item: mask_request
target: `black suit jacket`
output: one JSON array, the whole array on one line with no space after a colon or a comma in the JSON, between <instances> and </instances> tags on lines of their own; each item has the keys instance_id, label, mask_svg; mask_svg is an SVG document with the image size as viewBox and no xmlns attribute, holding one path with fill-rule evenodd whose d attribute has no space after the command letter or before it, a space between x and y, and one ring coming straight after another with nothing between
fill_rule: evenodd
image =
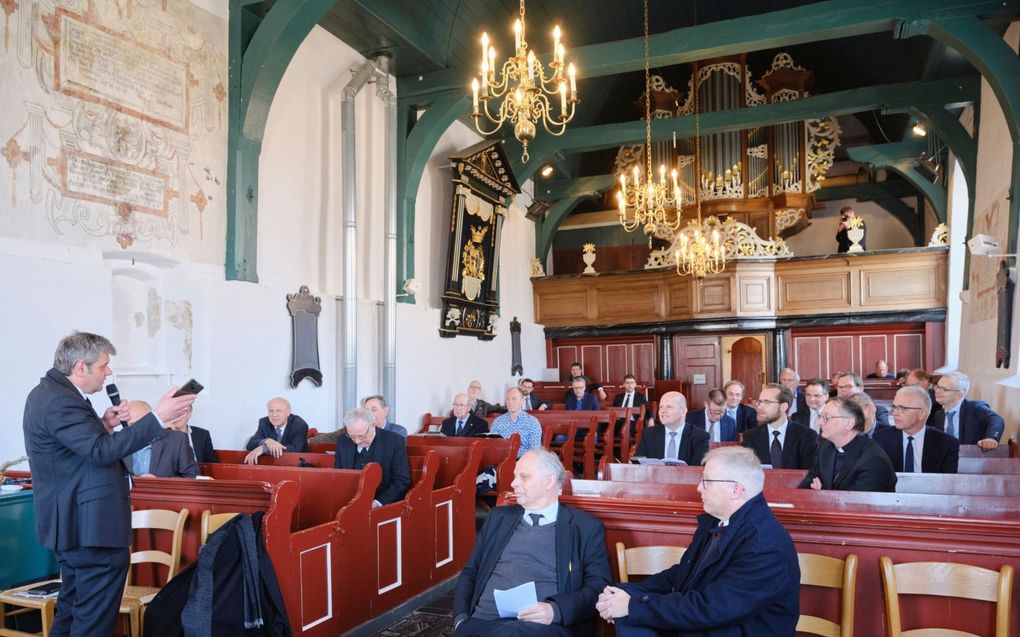
<instances>
[{"instance_id":1,"label":"black suit jacket","mask_svg":"<svg viewBox=\"0 0 1020 637\"><path fill-rule=\"evenodd\" d=\"M543 400L533 393L525 399L525 401L523 409L528 410L538 410L544 405L547 410L553 407L552 403ZM528 403L530 399L530 407Z\"/></svg>"},{"instance_id":2,"label":"black suit jacket","mask_svg":"<svg viewBox=\"0 0 1020 637\"><path fill-rule=\"evenodd\" d=\"M1004 428L1004 421L1001 416L992 410L988 404L983 401L964 399L959 406L956 421L960 444L975 444L980 440L989 438L1000 441ZM943 410L935 415L933 427L941 431L945 431L945 411Z\"/></svg>"},{"instance_id":3,"label":"black suit jacket","mask_svg":"<svg viewBox=\"0 0 1020 637\"><path fill-rule=\"evenodd\" d=\"M958 473L958 468L960 442L953 437L930 427L926 427L922 455L921 471L927 473ZM896 472L902 472L904 464L904 451L903 432L895 428L890 428L875 432L874 440L885 452L889 458Z\"/></svg>"},{"instance_id":4,"label":"black suit jacket","mask_svg":"<svg viewBox=\"0 0 1020 637\"><path fill-rule=\"evenodd\" d=\"M794 396L794 401L796 405L796 410L794 411L794 415L808 409L806 398L803 387L798 386ZM790 417L792 420L792 415Z\"/></svg>"},{"instance_id":5,"label":"black suit jacket","mask_svg":"<svg viewBox=\"0 0 1020 637\"><path fill-rule=\"evenodd\" d=\"M487 433L489 430L489 423L483 418L481 418L474 414L469 414L466 420L461 436L464 437L470 437L479 434ZM442 421L441 432L447 436L456 436L456 424L457 418L452 416Z\"/></svg>"},{"instance_id":6,"label":"black suit jacket","mask_svg":"<svg viewBox=\"0 0 1020 637\"><path fill-rule=\"evenodd\" d=\"M753 429L758 426L757 421L757 414L756 410L748 405L742 403L737 406L736 418L737 430L740 433Z\"/></svg>"},{"instance_id":7,"label":"black suit jacket","mask_svg":"<svg viewBox=\"0 0 1020 637\"><path fill-rule=\"evenodd\" d=\"M892 425L889 421L889 410L884 406L876 403L876 426L886 427Z\"/></svg>"},{"instance_id":8,"label":"black suit jacket","mask_svg":"<svg viewBox=\"0 0 1020 637\"><path fill-rule=\"evenodd\" d=\"M586 392L581 399L581 405L580 410L600 410L599 402L594 393ZM572 392L566 397L565 408L568 410L573 410L577 409L578 401L577 395Z\"/></svg>"},{"instance_id":9,"label":"black suit jacket","mask_svg":"<svg viewBox=\"0 0 1020 637\"><path fill-rule=\"evenodd\" d=\"M281 442L287 452L307 452L308 424L299 416L291 414L288 418ZM259 421L256 433L250 438L246 446L247 450L252 450L259 446L266 438L275 440L275 429L267 417L262 417Z\"/></svg>"},{"instance_id":10,"label":"black suit jacket","mask_svg":"<svg viewBox=\"0 0 1020 637\"><path fill-rule=\"evenodd\" d=\"M793 415L789 417L789 421L803 426L810 430L810 414L809 416L810 409L805 407L803 410L799 409Z\"/></svg>"},{"instance_id":11,"label":"black suit jacket","mask_svg":"<svg viewBox=\"0 0 1020 637\"><path fill-rule=\"evenodd\" d=\"M211 435L207 429L194 426L190 426L190 434L197 463L210 462L218 462L218 458L211 441Z\"/></svg>"},{"instance_id":12,"label":"black suit jacket","mask_svg":"<svg viewBox=\"0 0 1020 637\"><path fill-rule=\"evenodd\" d=\"M678 458L691 466L699 466L709 447L709 437L707 432L702 429L685 424L679 441ZM663 458L666 447L666 429L664 425L658 424L651 427L645 427L639 444L634 455L652 458Z\"/></svg>"},{"instance_id":13,"label":"black suit jacket","mask_svg":"<svg viewBox=\"0 0 1020 637\"><path fill-rule=\"evenodd\" d=\"M174 430L168 430L166 436L152 444L148 474L149 473L156 477L170 478L174 477L193 478L197 476L197 464L186 433ZM127 471L132 474L132 456L127 456L122 460Z\"/></svg>"},{"instance_id":14,"label":"black suit jacket","mask_svg":"<svg viewBox=\"0 0 1020 637\"><path fill-rule=\"evenodd\" d=\"M600 593L611 581L603 524L588 513L560 503L557 515L555 534L555 554L557 577L557 593L544 601L553 602L558 608L562 625L570 629L575 637L587 637L594 634L595 604ZM494 569L513 533L523 516L524 510L519 504L495 507L490 511L469 559L458 578L454 590L454 624L469 616L475 608Z\"/></svg>"},{"instance_id":15,"label":"black suit jacket","mask_svg":"<svg viewBox=\"0 0 1020 637\"><path fill-rule=\"evenodd\" d=\"M787 428L782 447L782 466L773 468L792 469L810 469L814 463L817 454L818 444L818 435L808 427L788 420ZM768 425L761 425L745 433L743 439L743 446L752 449L763 464L771 464L771 457L770 450L773 437Z\"/></svg>"},{"instance_id":16,"label":"black suit jacket","mask_svg":"<svg viewBox=\"0 0 1020 637\"><path fill-rule=\"evenodd\" d=\"M721 442L731 442L736 441L737 430L735 422L725 413L719 421L720 437ZM706 409L688 411L685 419L686 423L707 432L706 427Z\"/></svg>"},{"instance_id":17,"label":"black suit jacket","mask_svg":"<svg viewBox=\"0 0 1020 637\"><path fill-rule=\"evenodd\" d=\"M122 458L162 438L167 432L152 413L131 426L110 435L97 414L72 383L55 369L50 369L27 397L23 422L24 438L32 475L37 537L40 544L52 550L61 551L83 547L125 548L131 545L130 494L127 474L121 462Z\"/></svg>"},{"instance_id":18,"label":"black suit jacket","mask_svg":"<svg viewBox=\"0 0 1020 637\"><path fill-rule=\"evenodd\" d=\"M398 434L376 428L375 437L372 443L364 452L363 463L375 462L380 465L382 472L382 480L375 493L375 499L383 505L398 501L403 498L411 484L410 471L405 439ZM348 435L342 435L337 439L334 466L339 469L356 469L357 446Z\"/></svg>"},{"instance_id":19,"label":"black suit jacket","mask_svg":"<svg viewBox=\"0 0 1020 637\"><path fill-rule=\"evenodd\" d=\"M888 456L875 442L861 433L843 451L848 455L843 462L839 475L834 477L835 458L838 451L833 443L823 439L815 462L800 485L800 488L809 488L813 478L820 477L823 489L886 492L894 492L897 478Z\"/></svg>"},{"instance_id":20,"label":"black suit jacket","mask_svg":"<svg viewBox=\"0 0 1020 637\"><path fill-rule=\"evenodd\" d=\"M632 413L636 414L641 405L646 405L646 413L648 409L647 405L648 403L647 398L641 392L635 391L632 405L633 409ZM614 407L622 407L626 392L621 392L614 397L613 404Z\"/></svg>"}]
</instances>

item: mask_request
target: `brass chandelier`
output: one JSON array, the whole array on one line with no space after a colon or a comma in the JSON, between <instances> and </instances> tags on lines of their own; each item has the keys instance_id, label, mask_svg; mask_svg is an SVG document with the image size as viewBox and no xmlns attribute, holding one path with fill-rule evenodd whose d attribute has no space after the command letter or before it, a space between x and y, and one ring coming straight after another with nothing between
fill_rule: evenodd
<instances>
[{"instance_id":1,"label":"brass chandelier","mask_svg":"<svg viewBox=\"0 0 1020 637\"><path fill-rule=\"evenodd\" d=\"M568 122L573 119L578 101L576 89L576 71L573 64L565 65L565 49L560 40L561 32L557 24L553 31L553 58L549 65L552 75L547 79L544 67L526 41L525 14L525 1L520 0L520 18L514 22L515 54L504 62L498 78L496 74L495 48L490 46L487 32L482 34L481 82L476 78L472 80L473 105L472 114L477 131L483 135L495 134L507 120L513 125L515 137L523 144L522 161L528 162L528 144L536 137L539 121L547 132L555 136L562 135ZM555 114L550 97L559 94L559 114ZM483 125L482 115L495 125L491 130L486 130ZM490 101L498 101L498 108L490 110Z\"/></svg>"},{"instance_id":2,"label":"brass chandelier","mask_svg":"<svg viewBox=\"0 0 1020 637\"><path fill-rule=\"evenodd\" d=\"M659 165L659 177L656 182L652 171L651 136L651 112L652 90L650 78L648 1L644 0L644 37L645 117L646 139L645 150L646 170L643 182L640 167L634 166L630 186L625 172L620 175L620 188L617 192L617 200L619 207L619 220L624 229L629 233L641 226L646 234L651 235L657 227L663 227L674 233L681 225L682 194L678 182L678 171L674 168L670 173L670 180L667 184L665 165Z\"/></svg>"}]
</instances>

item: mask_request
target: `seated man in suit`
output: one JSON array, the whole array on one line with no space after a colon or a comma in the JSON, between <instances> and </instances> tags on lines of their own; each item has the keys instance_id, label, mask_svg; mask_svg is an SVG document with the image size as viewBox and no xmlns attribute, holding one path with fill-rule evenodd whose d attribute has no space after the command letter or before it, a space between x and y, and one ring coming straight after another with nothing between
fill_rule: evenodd
<instances>
[{"instance_id":1,"label":"seated man in suit","mask_svg":"<svg viewBox=\"0 0 1020 637\"><path fill-rule=\"evenodd\" d=\"M949 372L941 377L935 387L935 399L942 407L942 414L937 415L933 426L958 439L961 444L975 444L985 451L995 449L998 445L1004 429L1004 420L983 401L965 399L970 385L969 376L959 372Z\"/></svg>"},{"instance_id":2,"label":"seated man in suit","mask_svg":"<svg viewBox=\"0 0 1020 637\"><path fill-rule=\"evenodd\" d=\"M637 382L636 377L632 374L626 374L623 379L622 387L624 391L615 395L612 406L624 408L628 407L632 408L635 415L640 407L647 404L647 399L643 392L637 392Z\"/></svg>"},{"instance_id":3,"label":"seated man in suit","mask_svg":"<svg viewBox=\"0 0 1020 637\"><path fill-rule=\"evenodd\" d=\"M959 458L959 440L925 424L931 405L930 398L925 390L917 386L898 389L892 408L894 415L894 428L875 433L874 440L886 453L897 472L957 473Z\"/></svg>"},{"instance_id":4,"label":"seated man in suit","mask_svg":"<svg viewBox=\"0 0 1020 637\"><path fill-rule=\"evenodd\" d=\"M937 403L934 386L934 379L923 369L909 370L904 379L903 386L919 386L928 393L932 404L932 408L930 413L926 422L926 426L935 426L935 419L944 419L944 412L941 404Z\"/></svg>"},{"instance_id":5,"label":"seated man in suit","mask_svg":"<svg viewBox=\"0 0 1020 637\"><path fill-rule=\"evenodd\" d=\"M709 435L710 442L735 442L737 437L736 422L726 413L725 402L725 393L720 389L716 388L709 391L704 409L687 412L686 420L687 424L692 425L706 431Z\"/></svg>"},{"instance_id":6,"label":"seated man in suit","mask_svg":"<svg viewBox=\"0 0 1020 637\"><path fill-rule=\"evenodd\" d=\"M821 415L821 434L822 440L815 462L799 486L801 488L888 492L894 492L897 478L889 459L883 450L871 439L864 435L864 415L859 405L847 398L837 397L828 400Z\"/></svg>"},{"instance_id":7,"label":"seated man in suit","mask_svg":"<svg viewBox=\"0 0 1020 637\"><path fill-rule=\"evenodd\" d=\"M529 378L523 378L518 381L518 387L524 396L523 409L527 411L534 410L545 410L551 408L552 404L538 397L533 394L534 386L534 381Z\"/></svg>"},{"instance_id":8,"label":"seated man in suit","mask_svg":"<svg viewBox=\"0 0 1020 637\"><path fill-rule=\"evenodd\" d=\"M841 372L836 381L837 397L847 398L855 394L863 393L863 381L859 374L849 372ZM884 406L876 404L876 421L882 426L890 426L888 410Z\"/></svg>"},{"instance_id":9,"label":"seated man in suit","mask_svg":"<svg viewBox=\"0 0 1020 637\"><path fill-rule=\"evenodd\" d=\"M486 420L477 416L470 411L470 400L467 394L461 393L455 396L452 403L452 416L442 421L441 432L447 436L469 437L479 434L489 433L489 426Z\"/></svg>"},{"instance_id":10,"label":"seated man in suit","mask_svg":"<svg viewBox=\"0 0 1020 637\"><path fill-rule=\"evenodd\" d=\"M757 421L756 410L751 406L743 404L743 401L746 389L743 383L738 380L730 380L724 385L723 390L726 396L726 413L736 422L738 434L757 427Z\"/></svg>"},{"instance_id":11,"label":"seated man in suit","mask_svg":"<svg viewBox=\"0 0 1020 637\"><path fill-rule=\"evenodd\" d=\"M211 440L211 436L208 430L200 427L190 425L190 420L192 416L192 408L190 404L184 414L175 420L166 423L167 428L182 432L187 435L197 463L219 462Z\"/></svg>"},{"instance_id":12,"label":"seated man in suit","mask_svg":"<svg viewBox=\"0 0 1020 637\"><path fill-rule=\"evenodd\" d=\"M280 458L284 452L307 452L308 425L301 417L291 413L291 404L281 396L270 400L267 404L268 415L259 420L257 431L248 441L246 447L250 452L244 459L245 464L256 464L260 455L268 453L275 458Z\"/></svg>"},{"instance_id":13,"label":"seated man in suit","mask_svg":"<svg viewBox=\"0 0 1020 637\"><path fill-rule=\"evenodd\" d=\"M659 399L659 426L646 427L634 455L642 457L684 461L688 465L700 465L709 447L709 435L699 427L687 426L686 420L687 406L685 397L680 392L668 392Z\"/></svg>"},{"instance_id":14,"label":"seated man in suit","mask_svg":"<svg viewBox=\"0 0 1020 637\"><path fill-rule=\"evenodd\" d=\"M790 418L792 422L808 427L817 434L820 429L819 417L829 396L829 384L826 380L819 378L811 379L805 386L804 393L806 409L800 410Z\"/></svg>"},{"instance_id":15,"label":"seated man in suit","mask_svg":"<svg viewBox=\"0 0 1020 637\"><path fill-rule=\"evenodd\" d=\"M704 504L704 514L698 517L697 528L687 550L679 563L638 583L609 586L600 595L596 608L603 619L614 623L617 637L639 637L692 635L793 636L799 617L800 572L796 549L789 534L776 518L763 497L764 474L759 462L750 450L738 447L720 447L706 454L703 476L698 488Z\"/></svg>"},{"instance_id":16,"label":"seated man in suit","mask_svg":"<svg viewBox=\"0 0 1020 637\"><path fill-rule=\"evenodd\" d=\"M581 363L575 362L571 364L571 370L570 375L564 380L570 384L574 379L579 377L584 379L586 383L588 391L598 396L599 401L603 401L607 399L607 395L603 387L584 374ZM565 397L570 395L570 390L567 390Z\"/></svg>"},{"instance_id":17,"label":"seated man in suit","mask_svg":"<svg viewBox=\"0 0 1020 637\"><path fill-rule=\"evenodd\" d=\"M139 477L155 477L168 478L172 477L195 478L198 474L196 461L186 434L168 427L167 435L126 457L122 461L129 474ZM152 412L151 406L144 401L134 400L129 402L129 427Z\"/></svg>"},{"instance_id":18,"label":"seated man in suit","mask_svg":"<svg viewBox=\"0 0 1020 637\"><path fill-rule=\"evenodd\" d=\"M471 412L476 415L483 418L490 412L496 410L495 406L485 401L481 398L482 388L480 381L476 380L472 380L469 384L467 391L469 397L471 401Z\"/></svg>"},{"instance_id":19,"label":"seated man in suit","mask_svg":"<svg viewBox=\"0 0 1020 637\"><path fill-rule=\"evenodd\" d=\"M406 493L411 483L410 471L405 439L398 434L375 426L376 418L370 411L362 408L355 408L345 414L344 421L346 434L339 437L336 444L334 468L360 470L370 463L378 463L382 471L382 479L376 490L373 508L401 500Z\"/></svg>"},{"instance_id":20,"label":"seated man in suit","mask_svg":"<svg viewBox=\"0 0 1020 637\"><path fill-rule=\"evenodd\" d=\"M380 395L371 395L362 399L361 403L361 407L370 411L375 417L375 425L387 431L398 434L405 438L409 435L406 428L388 420L388 414L389 410L388 405L384 397Z\"/></svg>"},{"instance_id":21,"label":"seated man in suit","mask_svg":"<svg viewBox=\"0 0 1020 637\"><path fill-rule=\"evenodd\" d=\"M568 395L566 401L566 410L600 410L599 402L596 396L587 390L586 384L583 378L577 377L572 382L571 391Z\"/></svg>"},{"instance_id":22,"label":"seated man in suit","mask_svg":"<svg viewBox=\"0 0 1020 637\"><path fill-rule=\"evenodd\" d=\"M884 360L879 359L875 364L874 371L866 376L867 379L894 379L895 375L889 373L888 363Z\"/></svg>"},{"instance_id":23,"label":"seated man in suit","mask_svg":"<svg viewBox=\"0 0 1020 637\"><path fill-rule=\"evenodd\" d=\"M792 420L795 414L803 410L807 410L806 397L804 392L800 385L800 374L791 368L784 368L781 372L779 378L779 384L783 385L789 389L793 396L788 414L788 418Z\"/></svg>"},{"instance_id":24,"label":"seated man in suit","mask_svg":"<svg viewBox=\"0 0 1020 637\"><path fill-rule=\"evenodd\" d=\"M559 502L558 498L566 473L558 457L545 449L534 449L518 459L512 484L516 503L494 508L490 511L469 559L458 578L454 590L454 637L469 637L485 635L524 635L566 637L586 637L595 634L595 602L599 593L611 581L603 524L588 513ZM538 602L519 610L516 617L500 618L492 591L509 589L529 582L534 582Z\"/></svg>"},{"instance_id":25,"label":"seated man in suit","mask_svg":"<svg viewBox=\"0 0 1020 637\"><path fill-rule=\"evenodd\" d=\"M763 464L769 464L776 469L809 469L814 462L818 444L818 436L809 428L791 421L786 417L792 398L789 388L779 384L768 384L760 391L757 410L758 427L745 433L743 437L743 446L752 449Z\"/></svg>"},{"instance_id":26,"label":"seated man in suit","mask_svg":"<svg viewBox=\"0 0 1020 637\"><path fill-rule=\"evenodd\" d=\"M876 410L877 412L877 405L871 397L865 392L850 395L849 399L856 403L862 409L865 419L865 425L864 434L870 438L874 439L875 434L879 431L888 429L892 429L892 425L883 425L877 421Z\"/></svg>"}]
</instances>

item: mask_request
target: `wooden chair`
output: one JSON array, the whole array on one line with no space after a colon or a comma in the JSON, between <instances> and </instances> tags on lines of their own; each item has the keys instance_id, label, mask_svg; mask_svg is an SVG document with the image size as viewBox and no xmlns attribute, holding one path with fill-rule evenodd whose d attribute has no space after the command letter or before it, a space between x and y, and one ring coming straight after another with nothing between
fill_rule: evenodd
<instances>
[{"instance_id":1,"label":"wooden chair","mask_svg":"<svg viewBox=\"0 0 1020 637\"><path fill-rule=\"evenodd\" d=\"M17 593L37 587L46 582L37 582L0 592L0 636L7 637L28 637L39 634L44 637L48 637L53 621L56 601L56 597L44 598L28 598L20 596ZM5 628L5 618L31 612L36 610L40 612L42 633L31 633ZM15 610L7 611L7 606L15 607Z\"/></svg>"},{"instance_id":2,"label":"wooden chair","mask_svg":"<svg viewBox=\"0 0 1020 637\"><path fill-rule=\"evenodd\" d=\"M1014 571L1013 566L1005 565L998 571L970 565L938 562L921 562L894 564L890 558L884 556L879 559L885 592L886 612L889 637L929 637L964 636L979 637L973 633L937 628L928 628L902 631L901 626L899 595L928 595L963 598L992 602L996 603L995 637L1008 637L1010 633L1011 596L1013 587Z\"/></svg>"},{"instance_id":3,"label":"wooden chair","mask_svg":"<svg viewBox=\"0 0 1020 637\"><path fill-rule=\"evenodd\" d=\"M168 570L164 585L176 574L180 564L181 548L185 523L189 513L187 509L176 511L160 509L148 509L132 511L132 529L136 531L152 529L172 532L170 552L153 549L149 550L133 551L130 556L130 564L156 563L166 566ZM139 637L142 632L142 616L144 607L160 590L161 586L131 586L131 573L129 569L127 581L120 608L120 613L128 615L130 637Z\"/></svg>"},{"instance_id":4,"label":"wooden chair","mask_svg":"<svg viewBox=\"0 0 1020 637\"><path fill-rule=\"evenodd\" d=\"M618 578L620 582L629 583L629 575L653 575L678 563L686 551L684 547L663 545L626 548L623 542L617 542L616 547L618 563Z\"/></svg>"},{"instance_id":5,"label":"wooden chair","mask_svg":"<svg viewBox=\"0 0 1020 637\"><path fill-rule=\"evenodd\" d=\"M200 531L200 537L201 545L205 544L209 535L213 533L238 514L237 512L219 513L215 514L207 509L202 512Z\"/></svg>"},{"instance_id":6,"label":"wooden chair","mask_svg":"<svg viewBox=\"0 0 1020 637\"><path fill-rule=\"evenodd\" d=\"M795 632L830 637L853 637L854 606L858 560L857 556L851 553L843 560L831 557L807 553L797 553L801 572L801 585L841 589L840 624L820 617L801 614Z\"/></svg>"},{"instance_id":7,"label":"wooden chair","mask_svg":"<svg viewBox=\"0 0 1020 637\"><path fill-rule=\"evenodd\" d=\"M564 467L569 473L573 474L575 458L575 443L577 424L574 420L568 424L558 423L543 424L542 429L542 447L557 454L560 458ZM562 439L557 441L557 437Z\"/></svg>"}]
</instances>

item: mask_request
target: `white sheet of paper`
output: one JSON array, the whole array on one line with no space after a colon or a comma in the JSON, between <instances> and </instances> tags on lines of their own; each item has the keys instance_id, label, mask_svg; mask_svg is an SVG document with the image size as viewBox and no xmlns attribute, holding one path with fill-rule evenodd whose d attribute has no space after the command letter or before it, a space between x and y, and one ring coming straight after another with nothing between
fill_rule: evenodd
<instances>
[{"instance_id":1,"label":"white sheet of paper","mask_svg":"<svg viewBox=\"0 0 1020 637\"><path fill-rule=\"evenodd\" d=\"M508 590L494 589L494 596L498 613L501 618L515 618L521 610L537 603L537 594L534 581L531 581Z\"/></svg>"}]
</instances>

